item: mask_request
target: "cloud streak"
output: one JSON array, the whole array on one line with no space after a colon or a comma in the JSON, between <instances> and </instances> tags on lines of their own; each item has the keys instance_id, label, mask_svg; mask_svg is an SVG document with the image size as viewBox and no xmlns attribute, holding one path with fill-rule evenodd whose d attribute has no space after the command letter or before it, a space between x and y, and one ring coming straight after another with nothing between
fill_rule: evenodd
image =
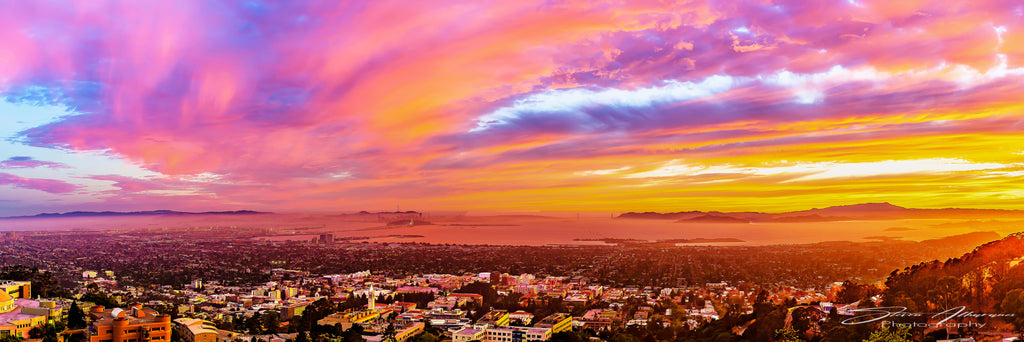
<instances>
[{"instance_id":1,"label":"cloud streak","mask_svg":"<svg viewBox=\"0 0 1024 342\"><path fill-rule=\"evenodd\" d=\"M31 157L23 156L15 156L2 161L0 161L0 168L8 169L25 168L33 168L44 167L53 169L54 168L66 168L70 167L63 163L46 161L35 160Z\"/></svg>"},{"instance_id":2,"label":"cloud streak","mask_svg":"<svg viewBox=\"0 0 1024 342\"><path fill-rule=\"evenodd\" d=\"M16 188L25 189L37 190L55 194L63 194L70 193L78 189L78 186L60 180L44 179L26 178L7 173L0 173L0 185L8 186L12 186Z\"/></svg>"}]
</instances>

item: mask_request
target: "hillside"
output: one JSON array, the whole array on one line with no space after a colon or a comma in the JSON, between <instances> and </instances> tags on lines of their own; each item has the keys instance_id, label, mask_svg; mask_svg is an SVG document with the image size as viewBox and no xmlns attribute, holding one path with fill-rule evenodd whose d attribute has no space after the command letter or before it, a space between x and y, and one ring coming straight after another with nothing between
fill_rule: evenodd
<instances>
[{"instance_id":1,"label":"hillside","mask_svg":"<svg viewBox=\"0 0 1024 342\"><path fill-rule=\"evenodd\" d=\"M678 222L705 222L700 217L709 216L734 218L737 222L741 221L752 222L818 222L864 220L923 219L968 219L991 218L1024 218L1024 210L972 209L947 208L941 209L921 209L907 208L887 203L862 203L862 204L835 206L805 210L779 213L696 211L685 211L665 213L649 212L629 212L621 214L617 218L626 219L674 220ZM722 222L722 218L711 221Z\"/></svg>"},{"instance_id":2,"label":"hillside","mask_svg":"<svg viewBox=\"0 0 1024 342\"><path fill-rule=\"evenodd\" d=\"M170 215L249 215L272 214L268 212L261 212L248 210L228 211L190 212L184 212L169 210L154 210L150 211L142 211L124 212L104 211L100 212L88 211L78 211L63 213L44 213L35 215L27 216L0 217L0 219L21 219L44 218L59 218L82 217L99 217L122 216L147 216Z\"/></svg>"},{"instance_id":3,"label":"hillside","mask_svg":"<svg viewBox=\"0 0 1024 342\"><path fill-rule=\"evenodd\" d=\"M942 310L962 305L970 307L975 311L996 309L1008 292L1017 289L1024 288L1024 268L1020 264L1024 259L1024 231L1006 237L1000 240L989 242L958 258L949 259L944 262L936 260L892 272L886 281L886 288L884 295L886 305L904 306L918 310ZM940 244L945 241L933 241Z\"/></svg>"}]
</instances>

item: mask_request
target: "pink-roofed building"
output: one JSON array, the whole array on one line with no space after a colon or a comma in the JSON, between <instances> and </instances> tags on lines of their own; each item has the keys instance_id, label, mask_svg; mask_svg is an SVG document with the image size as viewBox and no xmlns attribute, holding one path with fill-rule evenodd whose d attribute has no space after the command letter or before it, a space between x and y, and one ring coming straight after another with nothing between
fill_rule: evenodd
<instances>
[{"instance_id":1,"label":"pink-roofed building","mask_svg":"<svg viewBox=\"0 0 1024 342\"><path fill-rule=\"evenodd\" d=\"M23 281L0 281L0 337L13 336L19 336L23 338L28 338L28 331L34 327L43 325L59 317L61 308L52 301L41 301L31 300L31 282Z\"/></svg>"}]
</instances>

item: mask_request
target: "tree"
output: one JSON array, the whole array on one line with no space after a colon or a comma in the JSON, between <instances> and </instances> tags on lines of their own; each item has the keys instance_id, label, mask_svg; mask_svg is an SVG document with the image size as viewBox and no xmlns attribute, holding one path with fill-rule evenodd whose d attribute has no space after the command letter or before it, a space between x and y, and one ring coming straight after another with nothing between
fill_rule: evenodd
<instances>
[{"instance_id":1,"label":"tree","mask_svg":"<svg viewBox=\"0 0 1024 342\"><path fill-rule=\"evenodd\" d=\"M268 311L263 313L262 318L264 330L264 333L271 334L275 334L279 332L278 330L280 326L279 313L275 311Z\"/></svg>"},{"instance_id":2,"label":"tree","mask_svg":"<svg viewBox=\"0 0 1024 342\"><path fill-rule=\"evenodd\" d=\"M73 302L69 310L68 315L68 321L67 326L72 329L82 329L86 327L86 320L84 312L77 303L78 302Z\"/></svg>"},{"instance_id":3,"label":"tree","mask_svg":"<svg viewBox=\"0 0 1024 342\"><path fill-rule=\"evenodd\" d=\"M861 286L848 280L843 282L842 286L838 292L837 292L835 300L840 303L852 303L862 298L863 291Z\"/></svg>"},{"instance_id":4,"label":"tree","mask_svg":"<svg viewBox=\"0 0 1024 342\"><path fill-rule=\"evenodd\" d=\"M483 297L482 299L484 304L494 304L499 297L497 292L490 283L475 282L466 285L454 291L456 293L472 293L479 294Z\"/></svg>"},{"instance_id":5,"label":"tree","mask_svg":"<svg viewBox=\"0 0 1024 342\"><path fill-rule=\"evenodd\" d=\"M85 342L85 337L84 333L80 332L76 332L78 333L71 334L69 338L65 340L68 342Z\"/></svg>"},{"instance_id":6,"label":"tree","mask_svg":"<svg viewBox=\"0 0 1024 342\"><path fill-rule=\"evenodd\" d=\"M1002 311L1007 314L1013 314L1013 317L1005 317L1015 328L1019 336L1020 335L1024 335L1024 289L1017 288L1008 292L1002 301L999 306Z\"/></svg>"},{"instance_id":7,"label":"tree","mask_svg":"<svg viewBox=\"0 0 1024 342\"><path fill-rule=\"evenodd\" d=\"M608 340L611 342L638 342L638 339L634 336L629 334L623 333L618 333L614 335Z\"/></svg>"},{"instance_id":8,"label":"tree","mask_svg":"<svg viewBox=\"0 0 1024 342\"><path fill-rule=\"evenodd\" d=\"M438 336L429 332L424 332L420 334L412 337L407 342L435 342L439 341Z\"/></svg>"},{"instance_id":9,"label":"tree","mask_svg":"<svg viewBox=\"0 0 1024 342\"><path fill-rule=\"evenodd\" d=\"M41 326L38 326L31 328L28 333L30 339L37 339L42 338L44 331Z\"/></svg>"},{"instance_id":10,"label":"tree","mask_svg":"<svg viewBox=\"0 0 1024 342\"><path fill-rule=\"evenodd\" d=\"M300 332L299 332L295 340L295 342L309 342L310 340L308 334L304 331Z\"/></svg>"},{"instance_id":11,"label":"tree","mask_svg":"<svg viewBox=\"0 0 1024 342\"><path fill-rule=\"evenodd\" d=\"M781 342L793 342L804 341L800 337L798 331L791 329L779 329L775 331L775 340Z\"/></svg>"},{"instance_id":12,"label":"tree","mask_svg":"<svg viewBox=\"0 0 1024 342\"><path fill-rule=\"evenodd\" d=\"M396 336L396 329L393 323L389 323L382 335L382 342L395 342L397 341Z\"/></svg>"},{"instance_id":13,"label":"tree","mask_svg":"<svg viewBox=\"0 0 1024 342\"><path fill-rule=\"evenodd\" d=\"M48 334L44 336L41 341L44 342L59 342L59 341L58 337L54 334L52 335Z\"/></svg>"},{"instance_id":14,"label":"tree","mask_svg":"<svg viewBox=\"0 0 1024 342\"><path fill-rule=\"evenodd\" d=\"M940 310L946 310L954 306L961 295L963 291L960 279L956 277L949 276L941 279L937 282L935 288L928 292L928 296L934 300L936 308Z\"/></svg>"},{"instance_id":15,"label":"tree","mask_svg":"<svg viewBox=\"0 0 1024 342\"><path fill-rule=\"evenodd\" d=\"M910 328L909 326L901 326L890 329L890 327L884 326L879 329L871 333L871 335L863 342L908 342L913 341L909 338L911 337Z\"/></svg>"},{"instance_id":16,"label":"tree","mask_svg":"<svg viewBox=\"0 0 1024 342\"><path fill-rule=\"evenodd\" d=\"M589 342L589 337L584 335L580 332L568 331L564 331L557 333L553 334L548 341L551 342Z\"/></svg>"},{"instance_id":17,"label":"tree","mask_svg":"<svg viewBox=\"0 0 1024 342\"><path fill-rule=\"evenodd\" d=\"M79 299L87 302L91 302L108 308L112 308L120 306L117 300L110 296L106 294L98 292L98 290L94 291L90 291Z\"/></svg>"},{"instance_id":18,"label":"tree","mask_svg":"<svg viewBox=\"0 0 1024 342\"><path fill-rule=\"evenodd\" d=\"M351 327L342 334L342 342L361 342L366 341L362 337L362 333L364 330L361 326L357 324L353 324Z\"/></svg>"}]
</instances>

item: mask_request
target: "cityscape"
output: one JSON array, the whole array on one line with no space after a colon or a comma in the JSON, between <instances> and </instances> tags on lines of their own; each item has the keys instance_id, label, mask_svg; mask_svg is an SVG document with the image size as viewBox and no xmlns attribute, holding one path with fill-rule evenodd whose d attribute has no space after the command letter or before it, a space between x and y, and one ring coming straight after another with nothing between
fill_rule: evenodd
<instances>
[{"instance_id":1,"label":"cityscape","mask_svg":"<svg viewBox=\"0 0 1024 342\"><path fill-rule=\"evenodd\" d=\"M227 0L38 0L0 3L0 342L1004 342L1024 340L1024 56L1024 4L1013 1L825 0Z\"/></svg>"}]
</instances>

